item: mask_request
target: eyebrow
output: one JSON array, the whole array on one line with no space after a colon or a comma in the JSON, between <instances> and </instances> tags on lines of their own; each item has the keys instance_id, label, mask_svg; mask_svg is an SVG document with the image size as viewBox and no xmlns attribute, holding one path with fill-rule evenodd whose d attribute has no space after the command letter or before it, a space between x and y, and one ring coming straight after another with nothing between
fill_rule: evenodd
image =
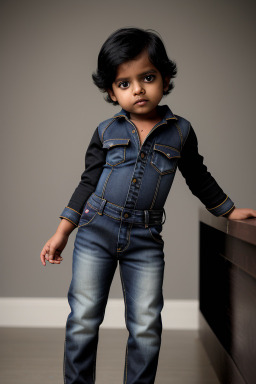
<instances>
[{"instance_id":1,"label":"eyebrow","mask_svg":"<svg viewBox=\"0 0 256 384\"><path fill-rule=\"evenodd\" d=\"M148 74L155 73L157 73L157 71L153 69L151 70L149 70L138 75L138 77L140 77L144 76ZM119 83L121 81L127 81L131 78L128 77L126 78L122 77L124 78L118 78L113 82L115 83Z\"/></svg>"}]
</instances>

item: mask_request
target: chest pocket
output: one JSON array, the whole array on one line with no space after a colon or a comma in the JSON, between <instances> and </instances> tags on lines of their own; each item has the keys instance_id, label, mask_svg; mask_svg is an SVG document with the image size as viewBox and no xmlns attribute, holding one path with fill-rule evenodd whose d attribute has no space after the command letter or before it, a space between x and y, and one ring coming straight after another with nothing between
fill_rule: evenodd
<instances>
[{"instance_id":1,"label":"chest pocket","mask_svg":"<svg viewBox=\"0 0 256 384\"><path fill-rule=\"evenodd\" d=\"M177 164L178 160L180 157L180 152L176 149L172 147L165 145L159 144L155 144L153 149L153 153L151 161L151 165L156 169L156 171L163 175L166 174L174 172L176 169Z\"/></svg>"},{"instance_id":2,"label":"chest pocket","mask_svg":"<svg viewBox=\"0 0 256 384\"><path fill-rule=\"evenodd\" d=\"M107 149L106 161L108 165L115 166L124 162L126 157L126 149L129 144L130 140L131 139L119 138L117 139L109 139L104 141L103 144L103 148Z\"/></svg>"}]
</instances>

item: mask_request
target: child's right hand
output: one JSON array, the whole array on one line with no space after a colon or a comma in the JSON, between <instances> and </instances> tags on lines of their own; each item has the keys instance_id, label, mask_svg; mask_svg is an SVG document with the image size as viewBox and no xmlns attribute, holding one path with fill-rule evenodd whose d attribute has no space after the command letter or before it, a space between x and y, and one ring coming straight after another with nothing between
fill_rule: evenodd
<instances>
[{"instance_id":1,"label":"child's right hand","mask_svg":"<svg viewBox=\"0 0 256 384\"><path fill-rule=\"evenodd\" d=\"M44 266L46 265L46 260L52 264L60 264L63 259L61 256L61 253L65 247L68 241L69 236L75 227L75 225L68 221L64 219L62 219L56 232L46 243L43 248L41 253L40 256L41 261Z\"/></svg>"},{"instance_id":2,"label":"child's right hand","mask_svg":"<svg viewBox=\"0 0 256 384\"><path fill-rule=\"evenodd\" d=\"M66 235L56 232L46 243L43 248L41 253L40 256L41 261L44 266L46 265L46 259L49 263L54 264L60 264L63 259L61 256L61 253L65 247L67 243L68 239L68 235Z\"/></svg>"}]
</instances>

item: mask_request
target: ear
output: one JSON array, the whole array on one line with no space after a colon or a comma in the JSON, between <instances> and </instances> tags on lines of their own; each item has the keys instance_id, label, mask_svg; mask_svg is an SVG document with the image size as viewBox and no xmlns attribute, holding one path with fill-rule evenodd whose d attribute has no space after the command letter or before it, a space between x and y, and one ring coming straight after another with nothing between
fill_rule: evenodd
<instances>
[{"instance_id":1,"label":"ear","mask_svg":"<svg viewBox=\"0 0 256 384\"><path fill-rule=\"evenodd\" d=\"M112 100L112 101L117 102L117 99L112 89L108 89L107 91L109 95Z\"/></svg>"},{"instance_id":2,"label":"ear","mask_svg":"<svg viewBox=\"0 0 256 384\"><path fill-rule=\"evenodd\" d=\"M163 84L163 89L164 91L168 91L170 81L171 77L170 76L166 76L164 79Z\"/></svg>"}]
</instances>

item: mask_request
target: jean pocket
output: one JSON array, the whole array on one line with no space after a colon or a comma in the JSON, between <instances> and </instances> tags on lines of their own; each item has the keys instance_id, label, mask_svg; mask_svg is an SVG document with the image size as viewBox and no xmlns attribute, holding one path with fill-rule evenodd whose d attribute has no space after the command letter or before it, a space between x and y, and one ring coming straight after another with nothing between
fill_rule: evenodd
<instances>
[{"instance_id":1,"label":"jean pocket","mask_svg":"<svg viewBox=\"0 0 256 384\"><path fill-rule=\"evenodd\" d=\"M106 163L112 166L115 166L119 164L124 162L126 158L126 149L129 144L130 140L131 139L119 138L117 139L109 139L104 141L103 144L103 148L107 149L106 159Z\"/></svg>"},{"instance_id":2,"label":"jean pocket","mask_svg":"<svg viewBox=\"0 0 256 384\"><path fill-rule=\"evenodd\" d=\"M158 224L160 225L149 226L148 229L149 232L154 241L158 242L156 243L164 244L164 241L161 234L162 230L162 224Z\"/></svg>"},{"instance_id":3,"label":"jean pocket","mask_svg":"<svg viewBox=\"0 0 256 384\"><path fill-rule=\"evenodd\" d=\"M82 226L85 226L92 222L98 213L96 209L94 208L87 202L83 210L80 220L78 224L78 228Z\"/></svg>"},{"instance_id":4,"label":"jean pocket","mask_svg":"<svg viewBox=\"0 0 256 384\"><path fill-rule=\"evenodd\" d=\"M177 166L178 160L180 157L180 152L176 149L172 147L166 145L160 144L155 144L151 161L151 164L156 170L158 172L162 175L175 172Z\"/></svg>"}]
</instances>

